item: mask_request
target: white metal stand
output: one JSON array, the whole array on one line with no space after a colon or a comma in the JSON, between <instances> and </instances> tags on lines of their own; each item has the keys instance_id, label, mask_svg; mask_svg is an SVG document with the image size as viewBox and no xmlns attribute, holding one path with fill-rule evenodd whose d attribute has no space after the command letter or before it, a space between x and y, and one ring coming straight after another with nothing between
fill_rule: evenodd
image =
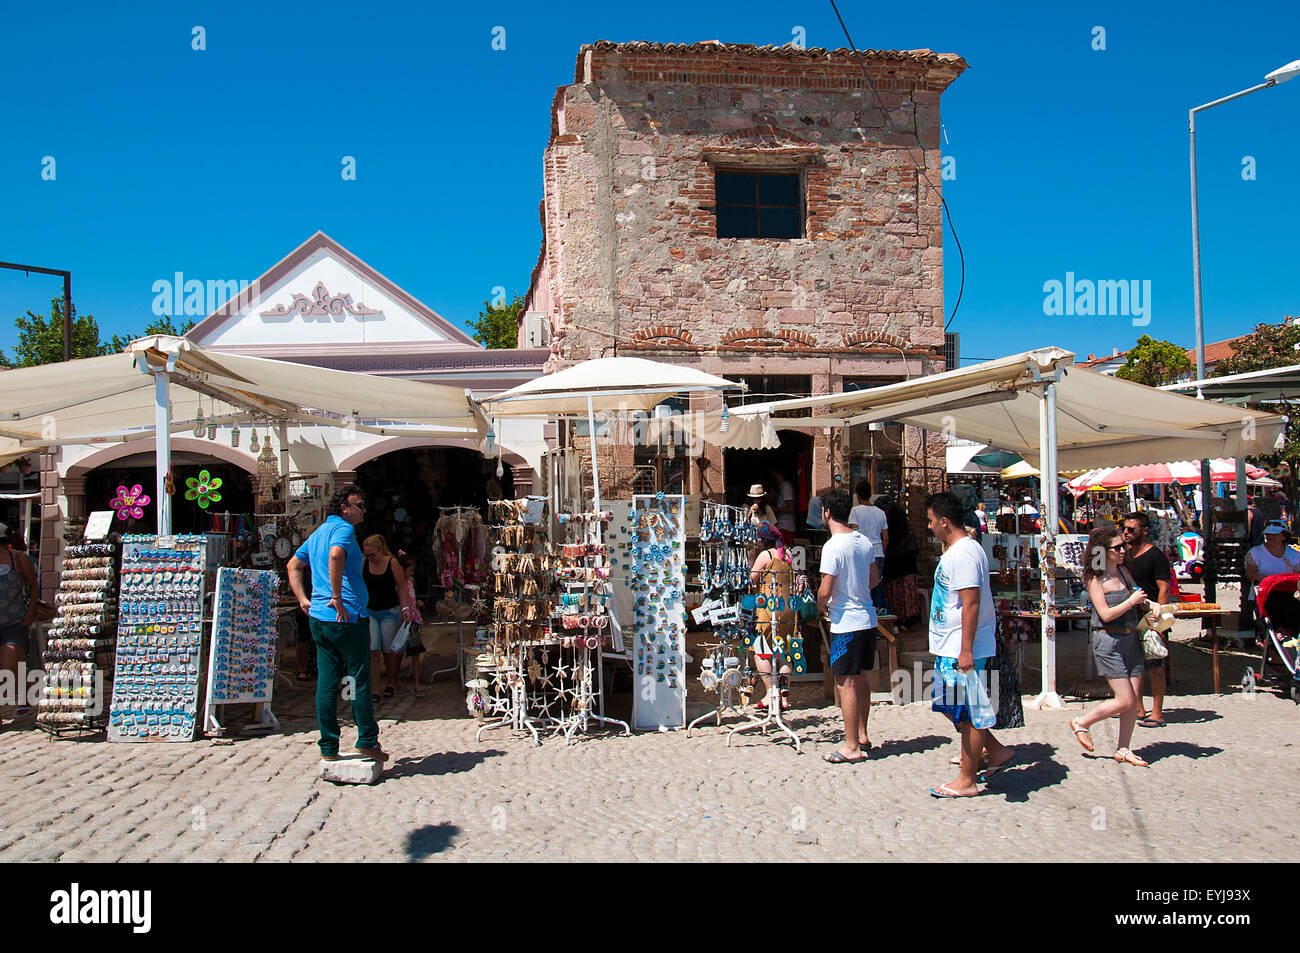
<instances>
[{"instance_id":1,"label":"white metal stand","mask_svg":"<svg viewBox=\"0 0 1300 953\"><path fill-rule=\"evenodd\" d=\"M800 753L801 743L796 733L782 721L780 713L780 670L783 659L783 654L776 645L773 645L772 668L772 684L768 697L768 712L764 719L751 718L749 722L735 727L728 733L727 747L736 733L759 726L765 730L773 724L791 738L795 746L796 753Z\"/></svg>"},{"instance_id":2,"label":"white metal stand","mask_svg":"<svg viewBox=\"0 0 1300 953\"><path fill-rule=\"evenodd\" d=\"M722 683L726 674L725 666L722 674L719 678L718 690L719 696L716 708L696 718L687 725L686 732L688 736L695 726L710 718L715 718L717 727L722 728L722 715L728 711L735 711L740 714L745 714L742 708L732 702L733 694L736 690ZM713 645L703 645L702 648L711 649L725 649L726 642ZM774 683L779 689L779 678Z\"/></svg>"},{"instance_id":3,"label":"white metal stand","mask_svg":"<svg viewBox=\"0 0 1300 953\"><path fill-rule=\"evenodd\" d=\"M509 727L516 731L528 730L532 736L534 746L540 746L540 738L533 719L528 715L526 689L526 671L524 659L525 648L518 645L516 663L509 681L510 697L505 710L499 720L481 726L476 733L476 742L481 739L482 733L490 728Z\"/></svg>"},{"instance_id":4,"label":"white metal stand","mask_svg":"<svg viewBox=\"0 0 1300 953\"><path fill-rule=\"evenodd\" d=\"M434 670L430 675L429 684L432 685L436 675L449 672L461 672L461 681L464 682L463 671L461 663L463 654L463 620L456 619L457 635L457 646L456 655L457 663L446 668Z\"/></svg>"},{"instance_id":5,"label":"white metal stand","mask_svg":"<svg viewBox=\"0 0 1300 953\"><path fill-rule=\"evenodd\" d=\"M1059 497L1057 462L1057 428L1056 383L1054 378L1043 378L1043 388L1040 400L1040 469L1042 532L1040 538L1040 580L1042 603L1041 630L1041 692L1028 704L1034 709L1060 709L1064 705L1056 689L1056 677L1055 556L1055 537L1058 525Z\"/></svg>"},{"instance_id":6,"label":"white metal stand","mask_svg":"<svg viewBox=\"0 0 1300 953\"><path fill-rule=\"evenodd\" d=\"M600 704L603 713L603 691L598 695L593 689L592 681L593 669L591 656L592 650L584 645L580 646L575 665L576 685L574 697L576 709L574 713L560 722L559 729L564 731L567 745L579 729L586 731L591 720L605 724L621 726L625 735L631 735L630 726L623 721L593 712L593 703ZM600 672L602 667L601 649L597 647L596 652L595 671ZM603 671L599 677L603 689Z\"/></svg>"}]
</instances>

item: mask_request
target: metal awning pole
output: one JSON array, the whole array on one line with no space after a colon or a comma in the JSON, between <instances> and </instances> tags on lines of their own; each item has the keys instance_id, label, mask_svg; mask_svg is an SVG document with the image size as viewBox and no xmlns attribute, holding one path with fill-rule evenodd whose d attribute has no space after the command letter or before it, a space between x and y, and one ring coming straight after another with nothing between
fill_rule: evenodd
<instances>
[{"instance_id":1,"label":"metal awning pole","mask_svg":"<svg viewBox=\"0 0 1300 953\"><path fill-rule=\"evenodd\" d=\"M599 482L599 472L596 448L596 434L594 421L593 397L588 393L587 400L587 415L589 427L589 437L592 456L594 503L594 509L597 513L602 510Z\"/></svg>"},{"instance_id":2,"label":"metal awning pole","mask_svg":"<svg viewBox=\"0 0 1300 953\"><path fill-rule=\"evenodd\" d=\"M1056 690L1055 546L1054 541L1059 518L1059 488L1057 476L1057 428L1056 383L1049 380L1044 383L1040 404L1040 478L1043 500L1042 517L1043 527L1039 539L1040 550L1041 630L1041 691L1030 705L1039 709L1058 709L1064 706Z\"/></svg>"},{"instance_id":3,"label":"metal awning pole","mask_svg":"<svg viewBox=\"0 0 1300 953\"><path fill-rule=\"evenodd\" d=\"M172 530L171 497L166 493L166 481L171 469L169 375L168 370L154 370L155 388L156 501L157 509L157 533L161 536L170 535Z\"/></svg>"}]
</instances>

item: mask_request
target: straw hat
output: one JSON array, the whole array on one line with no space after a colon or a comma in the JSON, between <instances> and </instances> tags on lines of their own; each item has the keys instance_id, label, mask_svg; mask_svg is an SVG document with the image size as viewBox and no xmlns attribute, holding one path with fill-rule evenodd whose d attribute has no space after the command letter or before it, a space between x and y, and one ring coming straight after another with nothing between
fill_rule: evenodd
<instances>
[{"instance_id":1,"label":"straw hat","mask_svg":"<svg viewBox=\"0 0 1300 953\"><path fill-rule=\"evenodd\" d=\"M760 498L765 496L766 492L761 483L756 483L750 486L748 494L748 498Z\"/></svg>"}]
</instances>

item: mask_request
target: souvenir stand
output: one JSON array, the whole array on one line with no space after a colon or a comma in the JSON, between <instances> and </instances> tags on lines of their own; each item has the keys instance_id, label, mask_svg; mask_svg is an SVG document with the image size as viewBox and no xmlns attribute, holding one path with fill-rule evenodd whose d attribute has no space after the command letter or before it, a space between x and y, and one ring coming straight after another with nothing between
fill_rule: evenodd
<instances>
[{"instance_id":1,"label":"souvenir stand","mask_svg":"<svg viewBox=\"0 0 1300 953\"><path fill-rule=\"evenodd\" d=\"M280 726L271 709L276 667L277 626L277 598L280 587L279 575L273 571L240 569L221 567L217 572L210 642L207 688L204 710L203 729L209 736L220 737L226 730L220 721L222 705L252 703L255 707L255 730L272 730Z\"/></svg>"},{"instance_id":2,"label":"souvenir stand","mask_svg":"<svg viewBox=\"0 0 1300 953\"><path fill-rule=\"evenodd\" d=\"M192 741L195 735L201 663L203 601L207 572L207 541L205 535L169 536L123 536L117 650L107 740L123 742L158 741Z\"/></svg>"},{"instance_id":3,"label":"souvenir stand","mask_svg":"<svg viewBox=\"0 0 1300 953\"><path fill-rule=\"evenodd\" d=\"M105 682L111 679L118 610L117 576L120 548L115 542L89 542L65 548L58 592L55 597L57 612L47 636L44 654L44 677L36 724L51 737L82 737L100 732L107 726Z\"/></svg>"},{"instance_id":4,"label":"souvenir stand","mask_svg":"<svg viewBox=\"0 0 1300 953\"><path fill-rule=\"evenodd\" d=\"M752 613L743 620L740 599L750 588L748 545L753 540L755 529L744 509L702 500L698 554L698 574L701 602L692 612L692 620L698 626L708 622L719 642L703 646L709 652L702 660L698 682L707 694L717 692L716 708L689 722L688 730L713 717L721 728L724 713L734 711L743 715L743 709L732 698L753 677L746 648L751 642Z\"/></svg>"},{"instance_id":5,"label":"souvenir stand","mask_svg":"<svg viewBox=\"0 0 1300 953\"><path fill-rule=\"evenodd\" d=\"M433 588L442 590L442 598L432 606L432 614L437 616L437 621L426 620L426 624L454 624L456 629L456 663L442 669L435 669L430 675L430 683L439 673L458 672L463 676L465 647L464 622L477 620L485 613L487 601L482 588L487 582L487 531L477 506L442 506L433 534L438 583Z\"/></svg>"}]
</instances>

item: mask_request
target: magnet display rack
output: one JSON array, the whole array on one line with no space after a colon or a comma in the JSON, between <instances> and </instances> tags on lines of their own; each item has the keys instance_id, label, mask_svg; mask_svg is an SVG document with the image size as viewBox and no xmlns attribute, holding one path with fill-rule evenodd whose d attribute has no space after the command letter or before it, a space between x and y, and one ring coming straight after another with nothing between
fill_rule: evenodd
<instances>
[{"instance_id":1,"label":"magnet display rack","mask_svg":"<svg viewBox=\"0 0 1300 953\"><path fill-rule=\"evenodd\" d=\"M194 740L197 719L207 545L206 536L147 536L123 536L116 664L107 740L123 742L177 742Z\"/></svg>"},{"instance_id":2,"label":"magnet display rack","mask_svg":"<svg viewBox=\"0 0 1300 953\"><path fill-rule=\"evenodd\" d=\"M686 728L685 635L684 605L685 591L685 497L659 493L634 495L629 520L634 587L634 645L637 685L634 693L633 724L636 729Z\"/></svg>"},{"instance_id":3,"label":"magnet display rack","mask_svg":"<svg viewBox=\"0 0 1300 953\"><path fill-rule=\"evenodd\" d=\"M256 706L256 721L244 730L273 730L280 726L270 706L274 685L277 636L277 604L279 577L275 571L237 569L224 567L218 570L212 621L208 677L203 726L206 734L220 737L226 730L218 718L218 706L230 704L252 704Z\"/></svg>"},{"instance_id":4,"label":"magnet display rack","mask_svg":"<svg viewBox=\"0 0 1300 953\"><path fill-rule=\"evenodd\" d=\"M58 609L48 634L44 655L44 677L35 725L52 737L80 738L102 732L107 724L104 684L110 679L117 621L117 567L119 548L115 543L102 542L68 546L65 551L58 592L55 597Z\"/></svg>"}]
</instances>

